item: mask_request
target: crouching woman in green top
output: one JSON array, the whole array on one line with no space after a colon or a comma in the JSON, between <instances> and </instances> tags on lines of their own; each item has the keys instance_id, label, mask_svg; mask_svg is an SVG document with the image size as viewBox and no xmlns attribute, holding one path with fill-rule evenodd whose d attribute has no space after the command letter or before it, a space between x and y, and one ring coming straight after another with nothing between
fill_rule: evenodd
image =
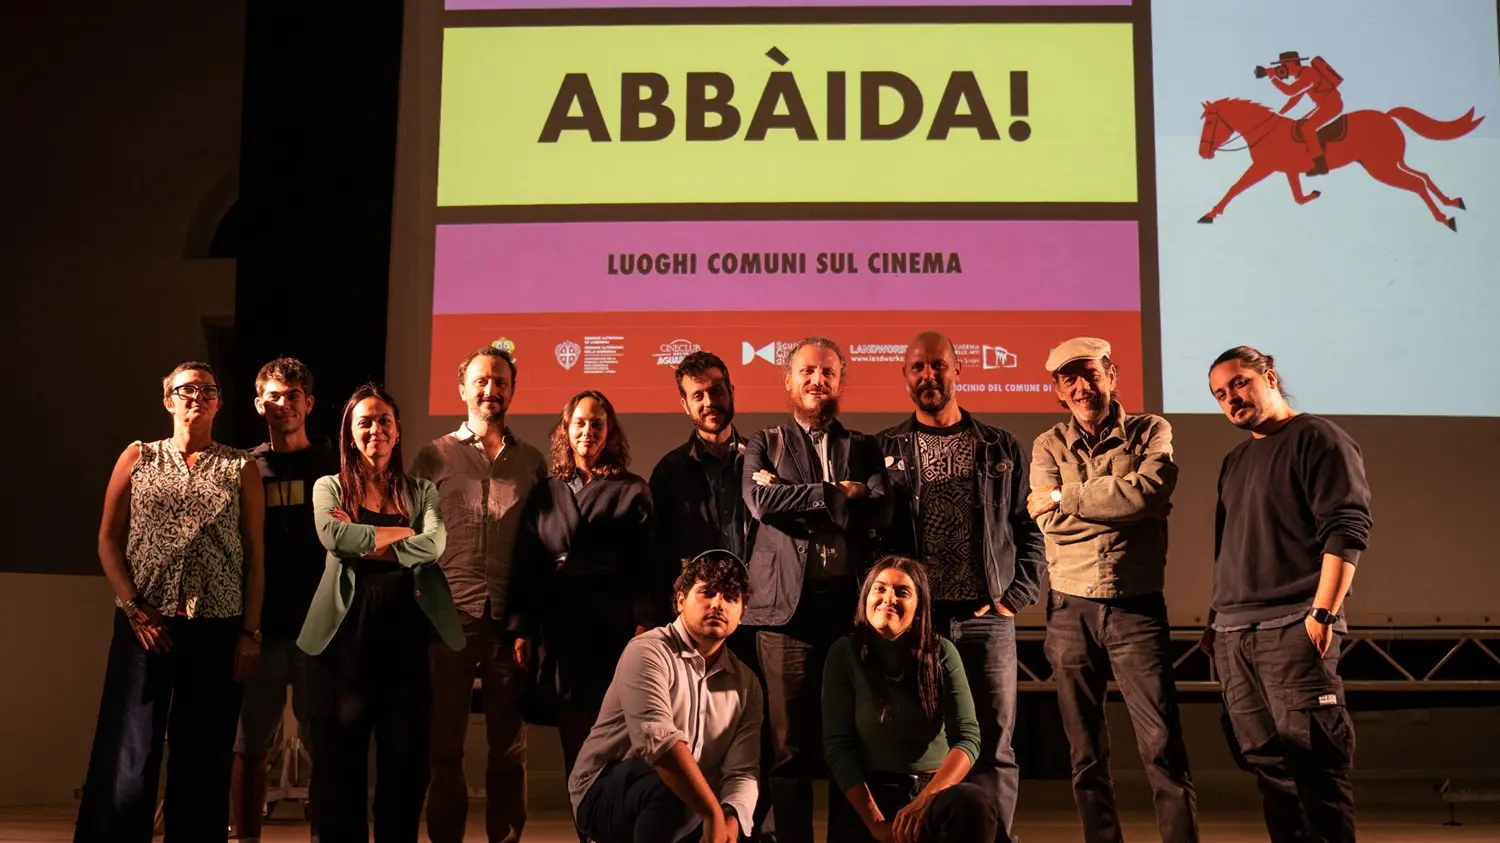
<instances>
[{"instance_id":1,"label":"crouching woman in green top","mask_svg":"<svg viewBox=\"0 0 1500 843\"><path fill-rule=\"evenodd\" d=\"M889 556L878 559L864 580L853 632L831 646L823 677L822 716L826 759L830 772L853 809L833 812L828 843L938 843L993 843L998 833L998 802L978 785L963 782L979 750L980 732L967 679L956 646L933 632L929 583L921 563L905 557Z\"/></svg>"},{"instance_id":2,"label":"crouching woman in green top","mask_svg":"<svg viewBox=\"0 0 1500 843\"><path fill-rule=\"evenodd\" d=\"M464 639L446 580L436 562L445 547L445 532L434 484L405 475L401 456L399 410L391 396L373 383L357 389L344 408L340 433L340 475L319 478L312 493L317 532L328 553L323 575L297 643L308 655L309 723L312 775L310 799L318 803L316 836L324 843L367 840L367 761L372 735L376 744L375 840L416 842L428 780L428 744L431 697L428 647L436 635L454 650L463 650Z\"/></svg>"}]
</instances>

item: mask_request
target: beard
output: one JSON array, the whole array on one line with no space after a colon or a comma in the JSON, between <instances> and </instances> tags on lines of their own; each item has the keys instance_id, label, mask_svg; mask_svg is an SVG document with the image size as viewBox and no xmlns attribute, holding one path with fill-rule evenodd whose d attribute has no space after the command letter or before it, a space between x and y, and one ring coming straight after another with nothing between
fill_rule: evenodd
<instances>
[{"instance_id":1,"label":"beard","mask_svg":"<svg viewBox=\"0 0 1500 843\"><path fill-rule=\"evenodd\" d=\"M839 397L831 393L821 393L822 401L816 409L809 409L804 403L803 398L805 394L800 391L788 394L788 405L793 416L798 420L816 428L823 428L839 414Z\"/></svg>"},{"instance_id":2,"label":"beard","mask_svg":"<svg viewBox=\"0 0 1500 843\"><path fill-rule=\"evenodd\" d=\"M732 407L717 409L716 414L711 416L707 414L694 416L692 420L695 428L702 433L710 435L716 435L729 427L734 416L734 412Z\"/></svg>"},{"instance_id":3,"label":"beard","mask_svg":"<svg viewBox=\"0 0 1500 843\"><path fill-rule=\"evenodd\" d=\"M504 418L506 408L503 402L498 402L491 403L482 401L472 405L471 410L475 416L487 423L498 422Z\"/></svg>"},{"instance_id":4,"label":"beard","mask_svg":"<svg viewBox=\"0 0 1500 843\"><path fill-rule=\"evenodd\" d=\"M911 398L919 409L930 414L936 414L950 405L954 397L951 385L936 381L924 381L911 391ZM935 399L924 395L929 390L936 390L938 394Z\"/></svg>"},{"instance_id":5,"label":"beard","mask_svg":"<svg viewBox=\"0 0 1500 843\"><path fill-rule=\"evenodd\" d=\"M1251 430L1260 425L1266 414L1257 407L1247 404L1231 405L1231 411L1237 414L1229 419L1237 427L1243 430ZM1251 411L1242 417L1238 416L1239 410L1247 409Z\"/></svg>"},{"instance_id":6,"label":"beard","mask_svg":"<svg viewBox=\"0 0 1500 843\"><path fill-rule=\"evenodd\" d=\"M723 640L727 638L731 630L726 617L718 616L713 619L720 621L720 626L712 627L707 624L709 618L705 616L690 630L695 638L711 641Z\"/></svg>"}]
</instances>

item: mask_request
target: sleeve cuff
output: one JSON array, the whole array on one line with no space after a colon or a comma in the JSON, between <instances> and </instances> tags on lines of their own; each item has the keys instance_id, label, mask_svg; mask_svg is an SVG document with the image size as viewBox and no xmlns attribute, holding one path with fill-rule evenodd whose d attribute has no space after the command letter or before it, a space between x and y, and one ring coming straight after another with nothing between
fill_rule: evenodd
<instances>
[{"instance_id":1,"label":"sleeve cuff","mask_svg":"<svg viewBox=\"0 0 1500 843\"><path fill-rule=\"evenodd\" d=\"M758 796L755 783L750 781L742 786L737 781L735 786L732 790L728 787L724 787L725 793L721 800L721 805L727 805L733 809L737 817L741 832L741 838L750 837L755 821L754 811Z\"/></svg>"},{"instance_id":2,"label":"sleeve cuff","mask_svg":"<svg viewBox=\"0 0 1500 843\"><path fill-rule=\"evenodd\" d=\"M1034 590L1020 588L1017 583L1013 582L1010 588L1005 591L998 602L1004 605L1012 612L1017 614L1033 605L1037 602L1038 596Z\"/></svg>"},{"instance_id":3,"label":"sleeve cuff","mask_svg":"<svg viewBox=\"0 0 1500 843\"><path fill-rule=\"evenodd\" d=\"M687 742L686 735L669 721L647 721L639 724L633 737L634 747L643 759L654 766L665 756L678 741Z\"/></svg>"},{"instance_id":4,"label":"sleeve cuff","mask_svg":"<svg viewBox=\"0 0 1500 843\"><path fill-rule=\"evenodd\" d=\"M1323 553L1337 556L1353 565L1357 565L1363 548L1360 543L1348 536L1340 535L1333 535L1326 541L1323 549Z\"/></svg>"},{"instance_id":5,"label":"sleeve cuff","mask_svg":"<svg viewBox=\"0 0 1500 843\"><path fill-rule=\"evenodd\" d=\"M1063 514L1073 516L1078 514L1080 508L1082 488L1082 483L1070 482L1061 484L1061 498L1057 510Z\"/></svg>"},{"instance_id":6,"label":"sleeve cuff","mask_svg":"<svg viewBox=\"0 0 1500 843\"><path fill-rule=\"evenodd\" d=\"M858 785L865 783L866 779L861 768L856 766L851 768L830 771L835 782L839 788L841 794Z\"/></svg>"}]
</instances>

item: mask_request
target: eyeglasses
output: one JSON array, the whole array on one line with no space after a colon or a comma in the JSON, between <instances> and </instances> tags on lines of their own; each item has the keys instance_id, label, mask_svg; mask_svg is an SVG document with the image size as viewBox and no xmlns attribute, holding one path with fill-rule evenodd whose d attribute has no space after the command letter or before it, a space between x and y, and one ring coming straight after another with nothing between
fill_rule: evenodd
<instances>
[{"instance_id":1,"label":"eyeglasses","mask_svg":"<svg viewBox=\"0 0 1500 843\"><path fill-rule=\"evenodd\" d=\"M172 394L184 399L199 399L205 401L216 401L220 396L220 388L212 385L182 384L171 389Z\"/></svg>"}]
</instances>

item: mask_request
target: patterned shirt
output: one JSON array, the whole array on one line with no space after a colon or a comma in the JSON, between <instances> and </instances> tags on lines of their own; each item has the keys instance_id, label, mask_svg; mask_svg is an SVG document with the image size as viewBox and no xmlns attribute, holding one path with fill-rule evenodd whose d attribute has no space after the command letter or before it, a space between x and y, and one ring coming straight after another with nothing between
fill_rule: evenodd
<instances>
[{"instance_id":1,"label":"patterned shirt","mask_svg":"<svg viewBox=\"0 0 1500 843\"><path fill-rule=\"evenodd\" d=\"M979 538L976 528L975 438L966 425L959 424L944 429L919 425L915 436L920 475L922 543L934 600L970 600L982 598L987 594L977 546Z\"/></svg>"},{"instance_id":2,"label":"patterned shirt","mask_svg":"<svg viewBox=\"0 0 1500 843\"><path fill-rule=\"evenodd\" d=\"M244 592L244 551L241 541L240 472L251 458L250 453L216 443L199 452L191 468L169 438L149 443L135 442L141 453L131 472L131 492L126 560L139 599L168 616L181 614L189 618L229 618L241 615Z\"/></svg>"}]
</instances>

